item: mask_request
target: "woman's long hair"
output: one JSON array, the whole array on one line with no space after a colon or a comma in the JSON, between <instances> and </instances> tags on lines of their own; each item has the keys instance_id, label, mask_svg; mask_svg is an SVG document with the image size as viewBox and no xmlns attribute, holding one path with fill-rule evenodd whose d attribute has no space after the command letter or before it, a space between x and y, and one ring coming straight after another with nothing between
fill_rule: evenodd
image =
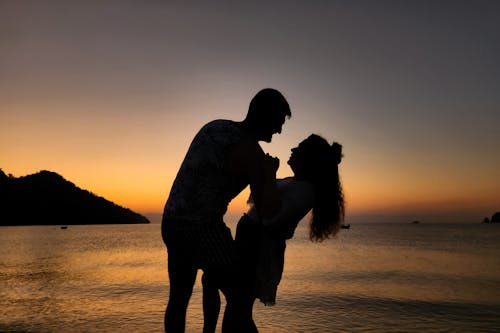
<instances>
[{"instance_id":1,"label":"woman's long hair","mask_svg":"<svg viewBox=\"0 0 500 333\"><path fill-rule=\"evenodd\" d=\"M309 236L312 241L320 242L337 234L344 220L344 198L338 170L338 165L341 161L342 157L342 146L335 142L331 145L323 138L317 134L312 134L303 142L307 152L305 176L315 187L315 198L310 225Z\"/></svg>"}]
</instances>

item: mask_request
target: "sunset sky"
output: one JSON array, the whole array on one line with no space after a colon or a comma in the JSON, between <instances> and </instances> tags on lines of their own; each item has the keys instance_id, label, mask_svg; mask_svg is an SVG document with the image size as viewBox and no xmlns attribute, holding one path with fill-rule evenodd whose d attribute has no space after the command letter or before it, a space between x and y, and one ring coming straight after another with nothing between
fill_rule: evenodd
<instances>
[{"instance_id":1,"label":"sunset sky","mask_svg":"<svg viewBox=\"0 0 500 333\"><path fill-rule=\"evenodd\" d=\"M0 169L17 177L45 170L55 171L79 186L141 213L161 212L176 173L193 136L204 123L217 118L243 120L251 97L261 88L272 87L282 91L292 107L292 118L285 123L282 134L274 137L272 144L262 144L264 150L281 159L279 177L292 175L286 163L291 149L312 132L343 144L345 157L340 170L347 202L347 221L433 221L478 222L500 209L500 1L424 1L186 1L0 1ZM230 207L232 213L239 214L245 209L246 190Z\"/></svg>"}]
</instances>

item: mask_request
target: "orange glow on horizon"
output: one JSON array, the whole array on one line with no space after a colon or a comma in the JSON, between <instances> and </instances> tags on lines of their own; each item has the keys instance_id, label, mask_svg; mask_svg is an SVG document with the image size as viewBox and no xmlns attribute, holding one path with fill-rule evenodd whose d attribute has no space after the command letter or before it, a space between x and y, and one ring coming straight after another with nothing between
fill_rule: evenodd
<instances>
[{"instance_id":1,"label":"orange glow on horizon","mask_svg":"<svg viewBox=\"0 0 500 333\"><path fill-rule=\"evenodd\" d=\"M165 118L160 117L146 126L138 115L128 120L106 116L88 117L81 105L78 117L62 116L65 106L60 105L58 109L42 108L49 113L28 112L30 116L16 118L16 114L26 113L25 106L13 107L14 112L5 118L0 133L1 150L0 167L6 173L19 177L45 170L56 172L79 187L139 213L161 213L173 181L191 140L199 127L207 119L197 118L182 118L182 124L166 131L162 127L170 121L179 121L179 114ZM488 215L498 210L498 188L499 171L494 161L480 165L455 162L458 157L436 156L435 161L424 156L402 155L397 151L375 151L345 140L345 156L339 169L345 194L347 214L380 212L386 214L403 214L407 212L447 212L459 215L463 212L476 212L481 215ZM290 149L306 136L292 118L285 128L289 131L273 138L272 144L262 144L264 150L280 158L279 178L288 176L292 174L286 163L290 154ZM229 204L228 213L241 214L248 209L247 201L249 193L248 187ZM420 159L429 163L414 163Z\"/></svg>"},{"instance_id":2,"label":"orange glow on horizon","mask_svg":"<svg viewBox=\"0 0 500 333\"><path fill-rule=\"evenodd\" d=\"M431 188L419 188L415 185L413 191L408 191L404 188L388 187L382 191L376 186L369 187L352 181L344 176L344 187L347 215L368 213L401 214L408 212L442 213L449 212L459 213L464 212L475 212L480 215L488 216L498 209L495 194L496 189L492 186L481 191L477 188L475 193L469 196L443 189L439 190ZM136 165L131 164L128 168L118 169L110 171L103 167L81 166L74 168L67 167L58 169L44 168L58 173L77 186L122 206L142 214L153 213L161 213L177 170L177 166L166 167L162 165L158 165L145 171L141 171L141 162ZM238 215L244 213L248 208L247 200L250 194L249 186L229 203L228 213ZM15 177L19 177L38 172L39 170L12 169L1 167L5 173L12 173Z\"/></svg>"}]
</instances>

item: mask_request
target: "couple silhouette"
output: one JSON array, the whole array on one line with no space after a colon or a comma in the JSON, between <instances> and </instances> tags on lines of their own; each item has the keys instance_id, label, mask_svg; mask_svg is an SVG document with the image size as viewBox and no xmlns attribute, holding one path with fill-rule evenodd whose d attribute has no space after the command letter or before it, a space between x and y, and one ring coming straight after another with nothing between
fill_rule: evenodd
<instances>
[{"instance_id":1,"label":"couple silhouette","mask_svg":"<svg viewBox=\"0 0 500 333\"><path fill-rule=\"evenodd\" d=\"M281 132L285 119L291 117L290 107L284 96L278 90L267 88L258 92L251 101L244 121L215 120L203 126L194 138L181 165L166 202L162 220L162 236L167 248L170 286L168 303L165 313L165 332L185 332L186 313L198 270L202 270L204 325L203 332L215 332L221 304L219 290L223 293L226 303L222 324L222 332L258 332L251 313L256 298L268 305L275 304L277 289L283 270L286 239L291 238L299 221L312 209L312 215L309 232L312 241L321 241L336 234L340 228L344 214L343 195L338 173L338 166L342 157L342 146L336 143L331 145L322 137L312 134L293 149L288 163L294 173L293 177L275 179L280 160L263 152L258 141L271 142L273 135ZM248 185L251 191L250 208L238 223L234 240L223 220L229 202Z\"/></svg>"}]
</instances>

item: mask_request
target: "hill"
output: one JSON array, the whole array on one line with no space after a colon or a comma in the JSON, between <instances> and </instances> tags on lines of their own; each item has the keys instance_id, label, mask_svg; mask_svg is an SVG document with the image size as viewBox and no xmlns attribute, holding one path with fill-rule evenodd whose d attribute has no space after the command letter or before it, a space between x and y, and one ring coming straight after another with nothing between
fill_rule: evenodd
<instances>
[{"instance_id":1,"label":"hill","mask_svg":"<svg viewBox=\"0 0 500 333\"><path fill-rule=\"evenodd\" d=\"M500 212L496 212L496 213L492 215L492 217L490 221L492 223L500 223Z\"/></svg>"},{"instance_id":2,"label":"hill","mask_svg":"<svg viewBox=\"0 0 500 333\"><path fill-rule=\"evenodd\" d=\"M17 178L6 175L0 168L0 226L15 225L64 225L87 224L125 224L150 223L147 218L126 208L119 206L114 203L85 190L81 189L55 172L43 170L38 173Z\"/></svg>"}]
</instances>

